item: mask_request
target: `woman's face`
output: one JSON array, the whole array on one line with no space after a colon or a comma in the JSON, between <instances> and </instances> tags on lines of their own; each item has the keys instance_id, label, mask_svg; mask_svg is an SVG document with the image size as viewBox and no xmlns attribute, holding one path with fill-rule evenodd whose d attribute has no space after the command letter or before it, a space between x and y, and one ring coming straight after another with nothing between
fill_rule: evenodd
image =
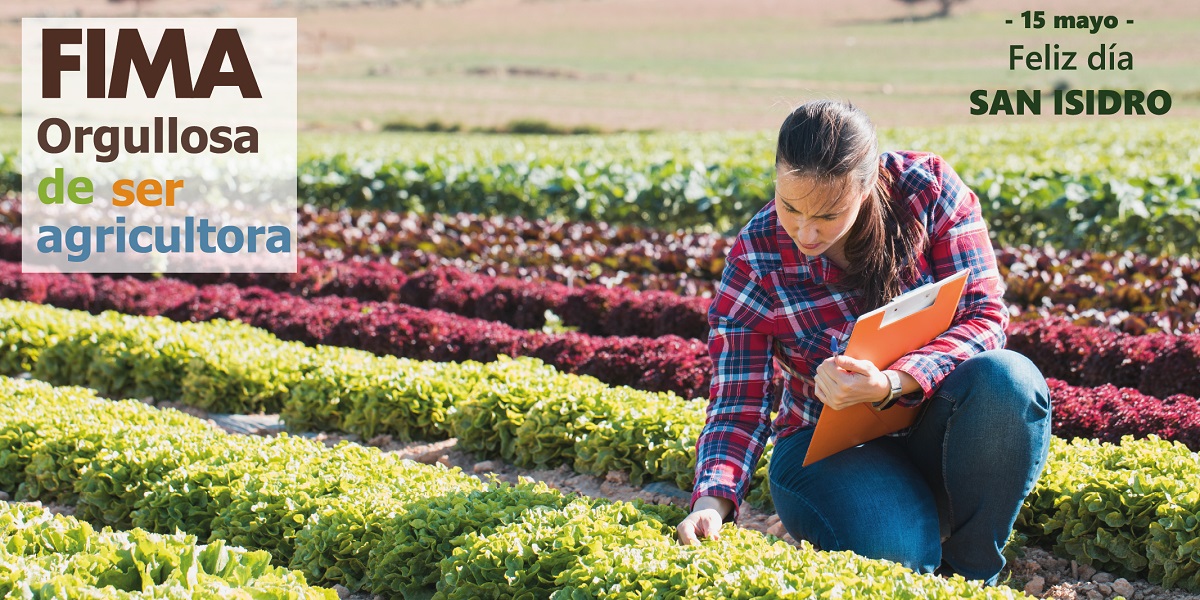
<instances>
[{"instance_id":1,"label":"woman's face","mask_svg":"<svg viewBox=\"0 0 1200 600\"><path fill-rule=\"evenodd\" d=\"M848 180L835 181L819 180L801 175L777 171L775 203L779 222L801 251L808 256L816 256L833 249L833 253L840 255L847 234L856 219L867 192Z\"/></svg>"}]
</instances>

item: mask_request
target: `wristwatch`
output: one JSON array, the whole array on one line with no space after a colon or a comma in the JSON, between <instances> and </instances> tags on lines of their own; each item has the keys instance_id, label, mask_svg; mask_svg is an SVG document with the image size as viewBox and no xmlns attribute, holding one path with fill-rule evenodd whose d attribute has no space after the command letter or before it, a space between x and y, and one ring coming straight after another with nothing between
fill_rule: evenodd
<instances>
[{"instance_id":1,"label":"wristwatch","mask_svg":"<svg viewBox=\"0 0 1200 600\"><path fill-rule=\"evenodd\" d=\"M872 408L877 411L881 411L890 407L902 394L902 384L899 375L894 371L888 370L883 372L888 379L890 384L890 392L888 397L880 401L872 403Z\"/></svg>"}]
</instances>

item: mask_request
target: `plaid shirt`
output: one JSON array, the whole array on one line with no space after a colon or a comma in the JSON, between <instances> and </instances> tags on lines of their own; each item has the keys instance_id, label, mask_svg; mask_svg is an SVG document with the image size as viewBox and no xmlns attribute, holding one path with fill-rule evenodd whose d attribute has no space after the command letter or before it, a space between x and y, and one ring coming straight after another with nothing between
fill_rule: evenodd
<instances>
[{"instance_id":1,"label":"plaid shirt","mask_svg":"<svg viewBox=\"0 0 1200 600\"><path fill-rule=\"evenodd\" d=\"M858 292L837 293L826 282L838 281L844 273L822 255L810 258L802 254L778 222L774 201L767 203L741 231L728 256L722 279L708 314L710 328L709 347L714 366L706 423L696 443L697 463L692 505L702 496L719 496L733 501L735 507L725 521L736 520L756 466L772 432L777 440L815 425L823 404L816 398L813 377L818 366L846 343L854 321L860 313ZM880 159L893 174L896 190L923 225L931 245L919 259L920 278L905 290L945 278L965 268L972 269L952 327L925 346L898 359L888 369L909 373L922 388L897 400L897 404L910 407L922 404L957 365L976 353L1004 347L1008 313L1002 299L1004 289L978 199L943 159L931 153L885 152ZM778 407L772 405L773 357L784 364L784 390Z\"/></svg>"}]
</instances>

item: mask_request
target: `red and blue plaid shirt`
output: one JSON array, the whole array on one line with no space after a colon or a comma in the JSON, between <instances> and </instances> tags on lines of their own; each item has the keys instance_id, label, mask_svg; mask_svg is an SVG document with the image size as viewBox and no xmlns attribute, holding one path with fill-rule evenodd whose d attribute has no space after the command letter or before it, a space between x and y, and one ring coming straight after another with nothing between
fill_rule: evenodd
<instances>
[{"instance_id":1,"label":"red and blue plaid shirt","mask_svg":"<svg viewBox=\"0 0 1200 600\"><path fill-rule=\"evenodd\" d=\"M819 365L845 344L860 310L858 292L836 292L826 284L841 279L843 271L822 255L810 258L802 254L778 222L774 202L767 203L741 231L726 260L722 279L708 314L710 328L709 347L714 366L706 423L696 443L697 463L692 505L702 496L719 496L733 501L735 508L725 520L736 520L756 465L772 432L778 440L803 429L814 427L823 404L816 399L813 378ZM951 327L927 345L900 358L887 369L907 372L922 388L897 400L898 404L911 407L923 403L957 365L976 353L1003 347L1009 316L1002 299L1004 288L977 197L942 158L931 153L884 152L880 161L894 176L894 189L924 226L930 244L918 259L921 278L902 289L906 290L948 277L965 268L972 270ZM785 364L783 393L778 407L772 405L773 358Z\"/></svg>"}]
</instances>

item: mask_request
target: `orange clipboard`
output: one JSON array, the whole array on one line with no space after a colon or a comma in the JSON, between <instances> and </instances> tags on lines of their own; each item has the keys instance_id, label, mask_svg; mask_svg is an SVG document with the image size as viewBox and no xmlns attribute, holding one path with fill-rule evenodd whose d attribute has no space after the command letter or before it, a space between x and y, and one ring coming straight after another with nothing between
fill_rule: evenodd
<instances>
[{"instance_id":1,"label":"orange clipboard","mask_svg":"<svg viewBox=\"0 0 1200 600\"><path fill-rule=\"evenodd\" d=\"M924 285L899 296L884 306L859 316L843 354L853 358L870 361L882 371L906 354L927 344L951 326L971 269L963 269L951 277ZM915 422L921 407L908 408L894 405L884 411L876 411L867 404L856 404L841 410L823 407L802 466L806 466L841 451L910 426Z\"/></svg>"}]
</instances>

